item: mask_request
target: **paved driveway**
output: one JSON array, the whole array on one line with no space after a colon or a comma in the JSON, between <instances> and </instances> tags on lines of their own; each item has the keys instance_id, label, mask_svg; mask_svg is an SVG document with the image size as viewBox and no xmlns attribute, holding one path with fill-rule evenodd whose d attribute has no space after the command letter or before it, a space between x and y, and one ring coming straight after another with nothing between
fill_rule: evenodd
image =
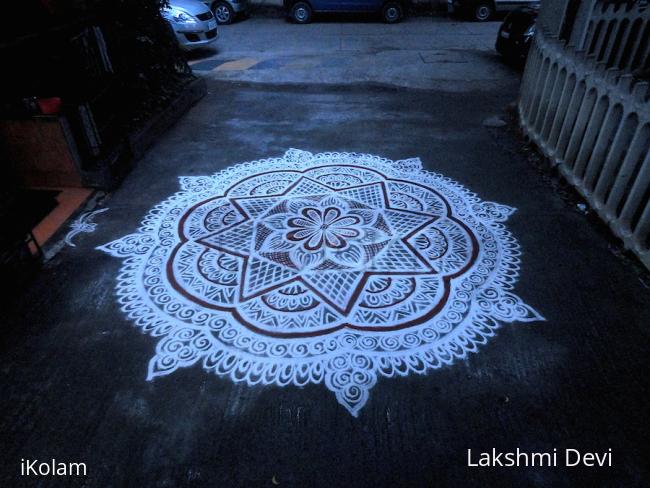
<instances>
[{"instance_id":1,"label":"paved driveway","mask_svg":"<svg viewBox=\"0 0 650 488\"><path fill-rule=\"evenodd\" d=\"M398 24L388 25L369 19L360 22L358 17L347 18L342 22L335 22L341 17L330 17L308 25L294 25L281 18L254 18L219 28L220 36L214 46L191 54L191 65L195 71L214 79L285 83L325 83L332 84L369 82L424 89L434 88L453 91L503 86L517 74L503 64L494 49L499 22L475 23L458 21L437 17L411 17Z\"/></svg>"},{"instance_id":2,"label":"paved driveway","mask_svg":"<svg viewBox=\"0 0 650 488\"><path fill-rule=\"evenodd\" d=\"M621 257L605 230L557 191L550 173L534 167L512 127L487 128L482 121L496 114L508 119L504 109L516 96L516 75L510 72L483 90L442 91L434 83L426 90L357 85L234 83L218 80L220 71L206 72L209 94L155 145L119 188L101 204L109 210L95 216L97 231L75 236L76 247L67 247L48 263L23 298L2 311L3 331L0 356L0 427L2 434L0 482L3 486L211 486L641 486L649 475L644 449L648 439L647 402L649 291L636 267ZM450 177L485 199L518 209L505 223L521 246L521 268L512 292L547 320L505 322L475 353L428 373L379 378L356 418L325 384L248 386L204 369L210 362L180 368L147 381L149 362L167 332L140 333L159 324L149 317L136 328L118 302L115 287L123 261L95 248L136 231L147 211L179 190L179 176L207 176L239 162L282 156L291 147L313 152L344 151L375 154L393 160L420 157L425 169ZM477 450L540 451L569 448L603 453L612 448L613 468L526 467L501 469L467 468L467 449ZM20 458L87 462L88 478L20 478ZM331 23L306 27L332 33L320 41L341 52L341 42L369 46L382 44L371 34L340 35L354 26ZM423 31L438 25L418 18L397 27L406 37L411 25L418 32L408 44L446 51L462 41L453 37L434 43ZM266 24L278 34L301 30L276 19L236 24L222 36ZM137 289L156 288L155 278L162 268L154 262L147 269L154 274L139 282ZM349 239L357 236L351 226L369 212L363 211L348 219L339 234ZM240 35L241 54L264 51L249 36ZM150 252L142 239L136 247L122 246L116 253ZM183 182L203 193L207 180L186 178ZM318 51L294 39L295 51ZM386 26L362 25L359 32L375 31ZM140 291L123 290L124 304ZM463 29L493 29L494 26L459 25ZM479 79L485 74L477 69L469 78ZM442 20L440 29L451 29L452 24ZM496 315L515 313L507 306ZM429 75L430 64L417 65ZM266 46L278 38L268 35Z\"/></svg>"}]
</instances>

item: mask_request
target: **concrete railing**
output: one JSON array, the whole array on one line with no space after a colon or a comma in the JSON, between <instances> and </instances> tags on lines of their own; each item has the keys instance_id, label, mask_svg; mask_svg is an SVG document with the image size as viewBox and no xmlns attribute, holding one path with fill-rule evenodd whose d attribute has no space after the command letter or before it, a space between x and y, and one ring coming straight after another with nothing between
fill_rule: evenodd
<instances>
[{"instance_id":1,"label":"concrete railing","mask_svg":"<svg viewBox=\"0 0 650 488\"><path fill-rule=\"evenodd\" d=\"M539 30L528 59L523 79L519 107L520 122L527 134L589 202L591 206L646 266L650 269L650 121L649 84L635 79L629 72L629 63L622 70L608 67L610 58L616 59L616 66L622 66L620 60L624 52L617 48L605 47L605 57L599 55L603 49L600 41L596 42L598 54L575 49ZM589 47L597 36L593 33L585 39ZM638 50L625 55L630 58Z\"/></svg>"},{"instance_id":2,"label":"concrete railing","mask_svg":"<svg viewBox=\"0 0 650 488\"><path fill-rule=\"evenodd\" d=\"M593 55L597 62L603 62L608 67L614 67L624 71L634 71L648 65L650 54L650 8L645 4L640 2L632 3L616 3L597 1L590 13L587 28L583 36L579 39L571 39L571 44L584 51L589 55Z\"/></svg>"}]
</instances>

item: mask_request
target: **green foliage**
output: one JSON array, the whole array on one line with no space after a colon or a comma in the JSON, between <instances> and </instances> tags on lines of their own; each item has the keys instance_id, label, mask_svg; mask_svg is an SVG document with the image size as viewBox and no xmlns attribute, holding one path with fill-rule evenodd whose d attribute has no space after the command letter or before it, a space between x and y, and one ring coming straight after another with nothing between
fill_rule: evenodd
<instances>
[{"instance_id":1,"label":"green foliage","mask_svg":"<svg viewBox=\"0 0 650 488\"><path fill-rule=\"evenodd\" d=\"M193 78L184 56L169 25L161 16L161 8L168 4L168 0L104 0L101 5L99 17L102 21L102 29L106 38L110 56L123 87L126 119L135 124L163 106L174 96L187 81Z\"/></svg>"}]
</instances>

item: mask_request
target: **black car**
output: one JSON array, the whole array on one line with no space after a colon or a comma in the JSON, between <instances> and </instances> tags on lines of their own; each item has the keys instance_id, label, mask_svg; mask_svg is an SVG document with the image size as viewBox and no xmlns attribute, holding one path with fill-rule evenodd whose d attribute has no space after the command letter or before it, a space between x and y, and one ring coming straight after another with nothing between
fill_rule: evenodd
<instances>
[{"instance_id":1,"label":"black car","mask_svg":"<svg viewBox=\"0 0 650 488\"><path fill-rule=\"evenodd\" d=\"M509 13L505 18L498 32L495 49L503 56L510 61L517 63L521 63L525 62L535 31L535 27L536 19L538 14L537 10L529 8L523 8Z\"/></svg>"}]
</instances>

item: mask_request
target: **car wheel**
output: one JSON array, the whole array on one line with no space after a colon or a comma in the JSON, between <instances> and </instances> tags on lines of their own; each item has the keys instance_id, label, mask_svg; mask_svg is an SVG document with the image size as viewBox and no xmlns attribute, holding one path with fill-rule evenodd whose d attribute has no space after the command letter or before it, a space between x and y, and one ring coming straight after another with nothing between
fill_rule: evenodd
<instances>
[{"instance_id":1,"label":"car wheel","mask_svg":"<svg viewBox=\"0 0 650 488\"><path fill-rule=\"evenodd\" d=\"M312 10L309 4L305 2L296 2L292 7L290 14L291 18L295 23L302 24L306 24L311 22L312 14Z\"/></svg>"},{"instance_id":2,"label":"car wheel","mask_svg":"<svg viewBox=\"0 0 650 488\"><path fill-rule=\"evenodd\" d=\"M233 22L234 13L231 7L227 3L223 2L218 2L214 7L213 13L216 19L218 24L223 25L229 24Z\"/></svg>"},{"instance_id":3,"label":"car wheel","mask_svg":"<svg viewBox=\"0 0 650 488\"><path fill-rule=\"evenodd\" d=\"M395 23L399 22L402 18L403 14L403 10L401 5L397 2L387 2L382 9L382 17L386 23Z\"/></svg>"},{"instance_id":4,"label":"car wheel","mask_svg":"<svg viewBox=\"0 0 650 488\"><path fill-rule=\"evenodd\" d=\"M493 7L491 3L487 2L478 2L474 8L473 15L473 19L477 21L482 22L489 20L493 14Z\"/></svg>"}]
</instances>

